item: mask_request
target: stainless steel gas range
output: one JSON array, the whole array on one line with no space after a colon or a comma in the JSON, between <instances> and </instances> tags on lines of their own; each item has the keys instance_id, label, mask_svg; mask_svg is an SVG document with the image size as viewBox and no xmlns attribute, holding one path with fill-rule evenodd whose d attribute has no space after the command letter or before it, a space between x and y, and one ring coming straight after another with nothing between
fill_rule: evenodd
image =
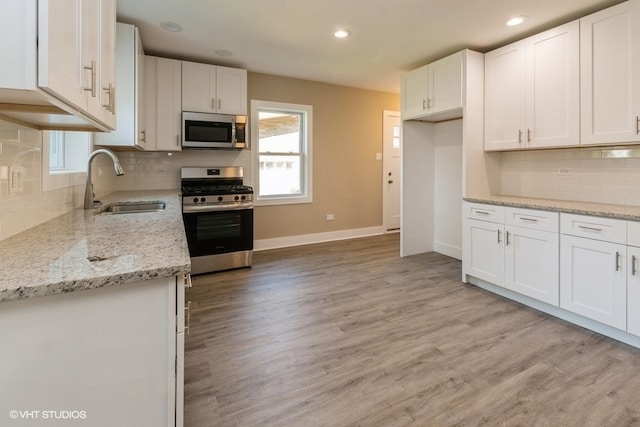
<instances>
[{"instance_id":1,"label":"stainless steel gas range","mask_svg":"<svg viewBox=\"0 0 640 427\"><path fill-rule=\"evenodd\" d=\"M253 241L253 189L243 184L243 167L183 167L181 171L182 209L186 235L192 264L191 269L192 275L243 267L250 267L252 263Z\"/></svg>"}]
</instances>

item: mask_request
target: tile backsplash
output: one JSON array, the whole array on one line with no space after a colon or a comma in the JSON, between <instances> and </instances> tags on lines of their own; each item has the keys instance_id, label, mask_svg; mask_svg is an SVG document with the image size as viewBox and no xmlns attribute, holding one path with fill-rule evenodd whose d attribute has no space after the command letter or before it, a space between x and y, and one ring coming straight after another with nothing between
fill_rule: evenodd
<instances>
[{"instance_id":1,"label":"tile backsplash","mask_svg":"<svg viewBox=\"0 0 640 427\"><path fill-rule=\"evenodd\" d=\"M502 153L501 184L502 195L578 201L636 206L640 206L640 158L603 158L603 148L576 149L509 152Z\"/></svg>"},{"instance_id":2,"label":"tile backsplash","mask_svg":"<svg viewBox=\"0 0 640 427\"><path fill-rule=\"evenodd\" d=\"M72 187L54 191L42 192L42 132L29 129L20 128L0 121L0 241L71 210L82 203L82 196L83 186ZM15 183L12 189L10 178L13 172L15 179Z\"/></svg>"}]
</instances>

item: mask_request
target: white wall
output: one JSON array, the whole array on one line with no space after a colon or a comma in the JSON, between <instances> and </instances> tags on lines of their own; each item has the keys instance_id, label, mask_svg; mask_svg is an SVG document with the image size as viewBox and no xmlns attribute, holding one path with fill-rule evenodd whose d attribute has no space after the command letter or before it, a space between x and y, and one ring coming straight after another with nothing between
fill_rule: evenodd
<instances>
[{"instance_id":1,"label":"white wall","mask_svg":"<svg viewBox=\"0 0 640 427\"><path fill-rule=\"evenodd\" d=\"M433 250L460 260L462 255L462 123L462 119L435 124L434 143L434 237Z\"/></svg>"}]
</instances>

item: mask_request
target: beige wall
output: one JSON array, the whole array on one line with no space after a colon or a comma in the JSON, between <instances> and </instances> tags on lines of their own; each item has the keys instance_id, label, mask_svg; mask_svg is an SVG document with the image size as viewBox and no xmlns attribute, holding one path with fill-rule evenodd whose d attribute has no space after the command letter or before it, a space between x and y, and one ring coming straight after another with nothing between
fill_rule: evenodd
<instances>
[{"instance_id":1,"label":"beige wall","mask_svg":"<svg viewBox=\"0 0 640 427\"><path fill-rule=\"evenodd\" d=\"M383 224L382 193L382 162L376 159L376 153L383 153L382 136L383 110L399 110L400 97L396 94L378 92L256 73L248 73L248 94L251 99L313 105L313 204L258 207L255 211L255 239L263 239L379 226ZM328 213L335 214L335 221L325 221Z\"/></svg>"}]
</instances>

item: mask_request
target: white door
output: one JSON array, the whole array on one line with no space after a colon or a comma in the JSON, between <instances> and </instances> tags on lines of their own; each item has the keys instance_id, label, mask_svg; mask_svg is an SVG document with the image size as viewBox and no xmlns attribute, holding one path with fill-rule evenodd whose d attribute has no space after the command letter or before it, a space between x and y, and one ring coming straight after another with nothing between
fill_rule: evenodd
<instances>
[{"instance_id":1,"label":"white door","mask_svg":"<svg viewBox=\"0 0 640 427\"><path fill-rule=\"evenodd\" d=\"M505 243L505 287L532 298L557 306L559 302L559 234L532 229L511 226L506 228Z\"/></svg>"},{"instance_id":2,"label":"white door","mask_svg":"<svg viewBox=\"0 0 640 427\"><path fill-rule=\"evenodd\" d=\"M625 245L571 236L561 235L560 263L561 267L560 284L560 307L586 317L611 326L626 330L626 267L625 263L626 249Z\"/></svg>"},{"instance_id":3,"label":"white door","mask_svg":"<svg viewBox=\"0 0 640 427\"><path fill-rule=\"evenodd\" d=\"M400 178L401 142L401 128L400 113L393 111L383 111L383 144L384 148L383 159L383 186L384 224L387 230L400 230L400 191L401 193Z\"/></svg>"}]
</instances>

